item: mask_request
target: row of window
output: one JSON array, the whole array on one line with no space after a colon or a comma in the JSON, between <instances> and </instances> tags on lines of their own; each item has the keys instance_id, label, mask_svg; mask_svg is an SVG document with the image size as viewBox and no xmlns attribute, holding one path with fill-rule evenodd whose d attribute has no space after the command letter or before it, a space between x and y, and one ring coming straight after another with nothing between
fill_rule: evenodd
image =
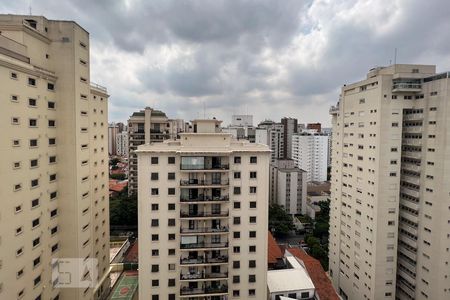
<instances>
[{"instance_id":1,"label":"row of window","mask_svg":"<svg viewBox=\"0 0 450 300\"><path fill-rule=\"evenodd\" d=\"M30 182L30 188L35 188L39 186L39 179L32 179ZM54 173L49 175L49 182L53 182L56 181L56 174ZM14 184L14 191L18 191L22 189L22 184L20 183L16 184Z\"/></svg>"},{"instance_id":2,"label":"row of window","mask_svg":"<svg viewBox=\"0 0 450 300\"><path fill-rule=\"evenodd\" d=\"M29 86L36 87L38 82L37 78L32 77L28 77L27 82ZM47 90L52 91L56 90L55 89L55 83L53 82L47 82ZM19 77L18 73L14 72L10 72L10 78L14 80L18 80L19 78Z\"/></svg>"},{"instance_id":3,"label":"row of window","mask_svg":"<svg viewBox=\"0 0 450 300\"><path fill-rule=\"evenodd\" d=\"M38 147L38 139L30 139L29 142L29 147L33 148ZM56 144L56 138L48 138L48 145L51 146L55 146ZM16 147L20 147L21 143L21 140L19 139L14 139L12 142L13 146Z\"/></svg>"}]
</instances>

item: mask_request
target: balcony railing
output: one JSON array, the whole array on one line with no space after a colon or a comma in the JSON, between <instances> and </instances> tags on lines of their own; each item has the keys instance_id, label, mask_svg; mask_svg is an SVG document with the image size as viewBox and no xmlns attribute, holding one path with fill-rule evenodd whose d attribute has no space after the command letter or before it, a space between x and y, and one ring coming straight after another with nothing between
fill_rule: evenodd
<instances>
[{"instance_id":1,"label":"balcony railing","mask_svg":"<svg viewBox=\"0 0 450 300\"><path fill-rule=\"evenodd\" d=\"M227 272L223 273L212 273L198 272L196 273L180 274L180 280L193 280L210 279L214 280L215 279L221 279L228 278L228 274Z\"/></svg>"},{"instance_id":2,"label":"balcony railing","mask_svg":"<svg viewBox=\"0 0 450 300\"><path fill-rule=\"evenodd\" d=\"M194 179L191 179L187 180L180 180L180 185L183 186L209 186L224 185L224 186L229 184L229 181L227 180L202 180Z\"/></svg>"},{"instance_id":3,"label":"balcony railing","mask_svg":"<svg viewBox=\"0 0 450 300\"><path fill-rule=\"evenodd\" d=\"M180 290L180 294L183 295L190 295L209 294L216 294L227 293L228 291L228 286L226 285L221 285L223 286L213 287L211 286L203 288L196 288L182 287Z\"/></svg>"},{"instance_id":4,"label":"balcony railing","mask_svg":"<svg viewBox=\"0 0 450 300\"><path fill-rule=\"evenodd\" d=\"M201 243L185 244L181 244L180 247L182 249L190 249L209 248L227 248L228 246L228 242L218 243L209 243L199 242Z\"/></svg>"},{"instance_id":5,"label":"balcony railing","mask_svg":"<svg viewBox=\"0 0 450 300\"><path fill-rule=\"evenodd\" d=\"M191 228L180 228L180 233L216 233L227 232L229 231L228 227L223 226L219 228L209 227Z\"/></svg>"},{"instance_id":6,"label":"balcony railing","mask_svg":"<svg viewBox=\"0 0 450 300\"><path fill-rule=\"evenodd\" d=\"M196 212L192 212L180 211L180 217L183 218L191 218L210 217L226 217L229 215L229 211L228 210L226 211L210 211Z\"/></svg>"},{"instance_id":7,"label":"balcony railing","mask_svg":"<svg viewBox=\"0 0 450 300\"><path fill-rule=\"evenodd\" d=\"M229 201L229 196L220 196L216 197L205 195L199 195L199 196L195 198L183 197L183 195L180 199L180 202L193 202L210 201L223 201L221 202Z\"/></svg>"},{"instance_id":8,"label":"balcony railing","mask_svg":"<svg viewBox=\"0 0 450 300\"><path fill-rule=\"evenodd\" d=\"M229 168L229 164L219 164L207 165L189 164L181 164L180 168L182 169L180 170L228 170Z\"/></svg>"},{"instance_id":9,"label":"balcony railing","mask_svg":"<svg viewBox=\"0 0 450 300\"><path fill-rule=\"evenodd\" d=\"M180 265L185 265L204 264L208 264L227 263L228 261L228 256L219 256L221 257L211 258L207 258L209 257L203 258L205 257L189 258L181 258L180 261Z\"/></svg>"}]
</instances>

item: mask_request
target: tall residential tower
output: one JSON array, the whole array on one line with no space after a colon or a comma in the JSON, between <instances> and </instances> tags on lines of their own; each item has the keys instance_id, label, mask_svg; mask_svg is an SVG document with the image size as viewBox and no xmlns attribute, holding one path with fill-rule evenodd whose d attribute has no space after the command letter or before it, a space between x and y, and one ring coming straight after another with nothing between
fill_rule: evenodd
<instances>
[{"instance_id":1,"label":"tall residential tower","mask_svg":"<svg viewBox=\"0 0 450 300\"><path fill-rule=\"evenodd\" d=\"M165 300L186 299L209 299L213 300L236 299L267 299L267 266L268 194L270 151L267 146L234 139L230 133L220 133L220 120L194 120L193 125L194 133L181 133L179 139L143 145L138 148L139 185L138 199L139 207L139 260L140 264L139 277L139 293L141 299L161 299Z\"/></svg>"},{"instance_id":2,"label":"tall residential tower","mask_svg":"<svg viewBox=\"0 0 450 300\"><path fill-rule=\"evenodd\" d=\"M109 222L108 185L108 95L105 88L90 83L89 33L74 22L49 20L40 16L0 15L0 96L2 100L0 123L2 130L0 137L0 173L2 180L0 191L0 299L97 299L109 290ZM59 289L54 287L58 282L52 278L52 258L63 258L98 259L98 275L83 271L83 277L97 280L98 284L91 288Z\"/></svg>"},{"instance_id":3,"label":"tall residential tower","mask_svg":"<svg viewBox=\"0 0 450 300\"><path fill-rule=\"evenodd\" d=\"M330 242L329 246L330 272L334 286L345 299L450 299L450 293L450 191L450 141L448 134L450 115L449 73L436 74L434 65L393 65L370 70L366 79L343 87L339 104L330 110L333 117L332 195L330 225Z\"/></svg>"}]
</instances>

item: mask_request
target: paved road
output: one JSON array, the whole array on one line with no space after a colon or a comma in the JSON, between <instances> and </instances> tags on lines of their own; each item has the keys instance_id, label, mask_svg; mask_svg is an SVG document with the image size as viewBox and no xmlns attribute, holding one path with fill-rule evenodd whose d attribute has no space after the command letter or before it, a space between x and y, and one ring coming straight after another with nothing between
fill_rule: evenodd
<instances>
[{"instance_id":1,"label":"paved road","mask_svg":"<svg viewBox=\"0 0 450 300\"><path fill-rule=\"evenodd\" d=\"M292 245L298 245L301 240L304 240L304 235L298 235L293 233L288 236L282 238L280 237L276 238L277 243L280 244L288 243Z\"/></svg>"}]
</instances>

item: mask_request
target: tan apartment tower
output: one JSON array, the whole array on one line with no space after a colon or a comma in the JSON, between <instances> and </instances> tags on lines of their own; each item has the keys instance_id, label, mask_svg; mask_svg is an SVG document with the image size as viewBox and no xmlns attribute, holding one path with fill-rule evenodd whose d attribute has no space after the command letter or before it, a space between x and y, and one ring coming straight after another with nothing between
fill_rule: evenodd
<instances>
[{"instance_id":1,"label":"tan apartment tower","mask_svg":"<svg viewBox=\"0 0 450 300\"><path fill-rule=\"evenodd\" d=\"M146 109L133 113L128 120L128 136L129 140L128 151L129 168L128 173L128 195L137 195L138 189L138 177L137 156L136 151L139 145L151 143L160 142L169 138L170 138L170 132L169 130L170 126L168 118L164 112L148 107L144 108Z\"/></svg>"},{"instance_id":2,"label":"tan apartment tower","mask_svg":"<svg viewBox=\"0 0 450 300\"><path fill-rule=\"evenodd\" d=\"M0 137L0 174L2 181L0 192L0 299L98 299L109 289L109 217L108 194L108 95L105 88L90 83L89 60L89 33L73 21L63 21L49 20L41 16L0 15L0 97L2 101L0 115L0 126L2 130ZM93 288L54 288L59 283L52 279L52 258L65 258L98 259L98 277L92 272L82 273L83 277L99 281Z\"/></svg>"},{"instance_id":3,"label":"tan apartment tower","mask_svg":"<svg viewBox=\"0 0 450 300\"><path fill-rule=\"evenodd\" d=\"M331 108L333 128L331 208L329 256L330 262L330 273L334 286L344 299L450 299L450 186L450 140L447 133L450 125L449 95L450 73L436 74L434 65L397 65L370 69L366 79L343 87L338 105Z\"/></svg>"},{"instance_id":4,"label":"tan apartment tower","mask_svg":"<svg viewBox=\"0 0 450 300\"><path fill-rule=\"evenodd\" d=\"M139 293L141 299L173 300L178 299L206 299L213 300L236 299L267 299L267 259L268 195L270 150L266 145L250 143L245 140L235 140L230 133L220 133L220 120L193 120L193 133L181 133L179 139L144 145L138 148L139 186L138 200L139 212Z\"/></svg>"}]
</instances>

